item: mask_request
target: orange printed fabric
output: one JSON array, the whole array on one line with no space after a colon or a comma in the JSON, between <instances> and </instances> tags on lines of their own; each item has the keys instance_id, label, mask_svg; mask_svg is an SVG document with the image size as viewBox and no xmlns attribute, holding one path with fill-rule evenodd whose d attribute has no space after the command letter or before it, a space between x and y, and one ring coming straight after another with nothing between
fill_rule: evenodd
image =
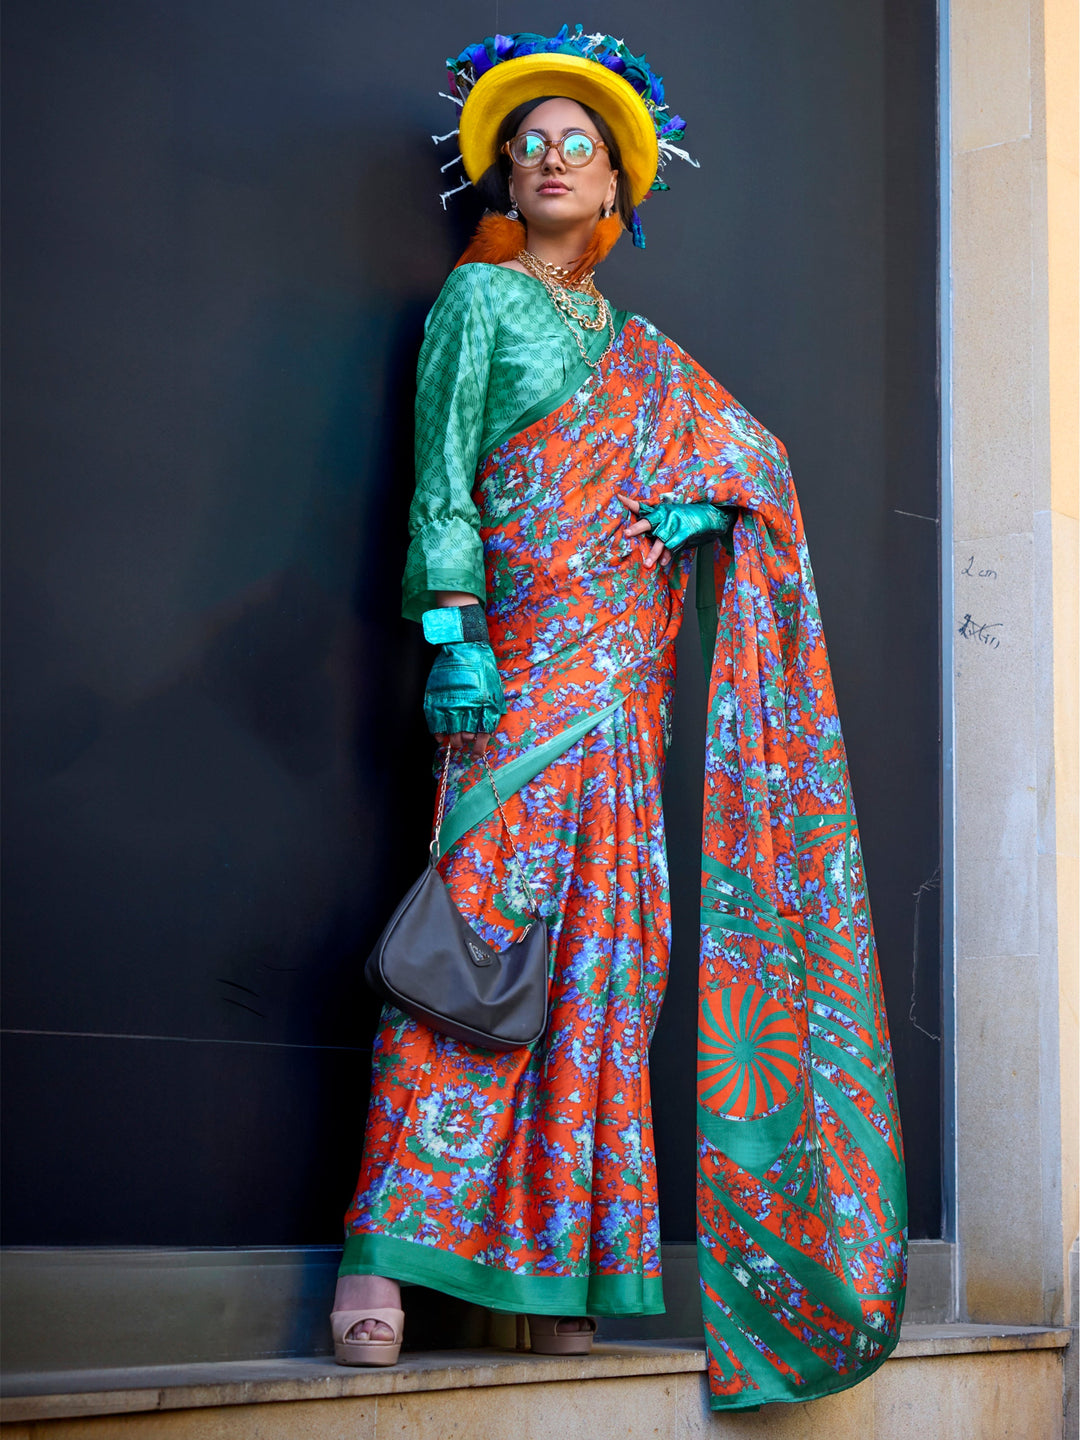
<instances>
[{"instance_id":1,"label":"orange printed fabric","mask_svg":"<svg viewBox=\"0 0 1080 1440\"><path fill-rule=\"evenodd\" d=\"M503 1055L466 1048L387 1007L378 1033L361 1179L347 1218L343 1273L386 1273L499 1308L554 1314L635 1314L663 1309L647 1052L663 993L671 935L661 793L678 631L691 559L684 553L669 573L646 569L617 491L649 500L708 501L737 511L730 549L717 549L707 640L713 657L706 753L699 1028L698 1243L712 1404L722 1409L809 1398L856 1383L895 1345L903 1299L905 1249L902 1151L887 1033L843 747L799 512L783 447L683 352L639 317L630 318L600 369L557 411L501 445L481 466L474 495L482 520L490 631L509 710L492 743L496 768L529 754L587 715L622 702L506 800L506 812L529 880L549 921L552 979L549 1031L536 1049ZM440 865L457 906L490 943L507 944L527 909L496 815L470 828ZM451 807L479 781L479 766L462 760L452 771Z\"/></svg>"}]
</instances>

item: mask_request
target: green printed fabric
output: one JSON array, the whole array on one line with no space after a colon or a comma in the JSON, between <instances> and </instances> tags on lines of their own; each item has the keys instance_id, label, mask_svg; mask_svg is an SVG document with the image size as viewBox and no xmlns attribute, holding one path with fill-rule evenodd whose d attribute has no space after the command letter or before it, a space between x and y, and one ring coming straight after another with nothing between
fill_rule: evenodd
<instances>
[{"instance_id":1,"label":"green printed fabric","mask_svg":"<svg viewBox=\"0 0 1080 1440\"><path fill-rule=\"evenodd\" d=\"M591 374L571 333L540 283L530 276L488 264L468 264L451 273L427 319L418 365L415 421L416 489L410 512L410 543L403 582L403 614L414 621L435 604L435 591L461 591L485 599L484 563L477 508L472 497L478 463L504 439L561 405ZM608 329L598 332L579 330L590 359L598 358L610 340ZM626 316L615 313L617 331Z\"/></svg>"}]
</instances>

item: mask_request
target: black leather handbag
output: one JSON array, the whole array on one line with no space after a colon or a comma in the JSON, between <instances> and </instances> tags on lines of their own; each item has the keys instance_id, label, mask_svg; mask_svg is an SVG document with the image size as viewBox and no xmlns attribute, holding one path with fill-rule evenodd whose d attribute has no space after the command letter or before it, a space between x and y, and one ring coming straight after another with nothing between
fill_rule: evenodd
<instances>
[{"instance_id":1,"label":"black leather handbag","mask_svg":"<svg viewBox=\"0 0 1080 1440\"><path fill-rule=\"evenodd\" d=\"M497 790L488 756L484 761L503 825L534 917L520 936L501 952L480 938L458 911L436 867L445 808L450 752L447 746L440 782L434 837L425 870L396 909L366 963L365 978L372 989L406 1013L434 1029L468 1045L495 1051L508 1051L536 1044L546 1031L548 1005L548 932L526 877Z\"/></svg>"}]
</instances>

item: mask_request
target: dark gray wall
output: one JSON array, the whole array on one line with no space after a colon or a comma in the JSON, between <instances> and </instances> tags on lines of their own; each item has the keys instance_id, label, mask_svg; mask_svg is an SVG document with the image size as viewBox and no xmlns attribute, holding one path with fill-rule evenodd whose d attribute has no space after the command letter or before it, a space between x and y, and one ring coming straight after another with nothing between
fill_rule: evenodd
<instances>
[{"instance_id":1,"label":"dark gray wall","mask_svg":"<svg viewBox=\"0 0 1080 1440\"><path fill-rule=\"evenodd\" d=\"M475 217L470 196L443 215L433 133L450 129L441 60L494 29L556 28L566 15L550 3L254 3L250 0L10 0L6 15L5 1014L6 1243L258 1245L333 1242L358 1168L373 1008L358 975L368 945L423 858L431 789L419 700L428 657L397 609L410 478L412 372L422 319ZM603 271L604 289L676 338L788 443L799 483L848 739L897 1054L912 1176L913 1234L940 1234L940 1047L909 1019L915 935L917 1025L937 1033L939 839L933 5L874 0L581 3L582 21L623 34L664 73L702 170L671 166L672 192L648 202L644 256L623 243ZM666 1238L692 1235L692 1055L702 682L689 628L668 794L678 930L673 981L653 1056Z\"/></svg>"}]
</instances>

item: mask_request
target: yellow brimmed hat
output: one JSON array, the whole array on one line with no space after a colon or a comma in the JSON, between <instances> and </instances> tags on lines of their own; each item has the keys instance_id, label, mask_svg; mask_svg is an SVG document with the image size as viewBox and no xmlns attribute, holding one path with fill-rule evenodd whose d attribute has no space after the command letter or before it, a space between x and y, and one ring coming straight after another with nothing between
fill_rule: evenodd
<instances>
[{"instance_id":1,"label":"yellow brimmed hat","mask_svg":"<svg viewBox=\"0 0 1080 1440\"><path fill-rule=\"evenodd\" d=\"M477 181L497 159L496 139L504 117L522 103L545 96L562 96L586 105L601 115L615 136L634 207L652 190L669 188L659 174L671 155L698 165L676 142L682 140L686 123L666 105L662 78L652 71L644 56L635 57L624 42L608 35L584 33L580 24L572 31L565 24L554 38L528 33L490 36L447 61L450 98L461 107L458 130L433 138L438 142L459 136L461 162L468 179L440 196L444 206L449 196ZM634 244L645 246L635 207L633 228Z\"/></svg>"},{"instance_id":2,"label":"yellow brimmed hat","mask_svg":"<svg viewBox=\"0 0 1080 1440\"><path fill-rule=\"evenodd\" d=\"M657 175L659 150L654 122L641 96L625 80L599 62L577 55L557 53L528 55L505 60L482 74L468 93L459 119L459 142L463 166L474 184L496 160L496 138L504 117L518 105L541 96L561 96L589 106L602 116L614 134L635 207L646 197Z\"/></svg>"}]
</instances>

